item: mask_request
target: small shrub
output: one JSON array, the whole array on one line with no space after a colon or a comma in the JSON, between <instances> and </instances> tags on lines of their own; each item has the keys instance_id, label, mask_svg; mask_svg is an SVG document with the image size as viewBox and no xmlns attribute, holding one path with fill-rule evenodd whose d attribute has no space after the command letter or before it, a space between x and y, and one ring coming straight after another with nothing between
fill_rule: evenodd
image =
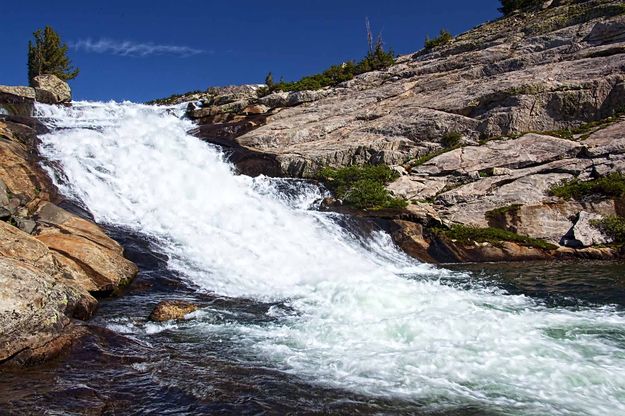
<instances>
[{"instance_id":1,"label":"small shrub","mask_svg":"<svg viewBox=\"0 0 625 416\"><path fill-rule=\"evenodd\" d=\"M454 148L460 145L461 143L462 137L463 137L461 133L457 132L452 132L443 136L441 140L441 144L446 148L449 149Z\"/></svg>"},{"instance_id":2,"label":"small shrub","mask_svg":"<svg viewBox=\"0 0 625 416\"><path fill-rule=\"evenodd\" d=\"M625 175L621 173L616 172L607 175L603 177L586 181L575 179L558 184L550 188L549 194L565 199L580 199L593 196L608 197L619 197L625 195Z\"/></svg>"},{"instance_id":3,"label":"small shrub","mask_svg":"<svg viewBox=\"0 0 625 416\"><path fill-rule=\"evenodd\" d=\"M445 29L441 29L438 37L431 39L428 36L425 41L425 49L430 50L435 48L449 43L453 40L453 36Z\"/></svg>"},{"instance_id":4,"label":"small shrub","mask_svg":"<svg viewBox=\"0 0 625 416\"><path fill-rule=\"evenodd\" d=\"M610 237L617 243L625 243L625 218L618 216L610 216L599 220L590 221L592 225L601 231L606 235Z\"/></svg>"},{"instance_id":5,"label":"small shrub","mask_svg":"<svg viewBox=\"0 0 625 416\"><path fill-rule=\"evenodd\" d=\"M393 197L386 189L384 185L396 179L400 175L386 165L366 165L362 166L352 166L341 168L323 168L320 172L319 177L334 194L346 204L361 209L403 208L408 204L405 200Z\"/></svg>"},{"instance_id":6,"label":"small shrub","mask_svg":"<svg viewBox=\"0 0 625 416\"><path fill-rule=\"evenodd\" d=\"M525 246L549 250L556 249L556 246L545 241L524 236L503 229L490 227L488 228L481 228L457 224L448 229L440 229L436 230L437 233L442 234L450 238L464 243L479 242L487 242L497 246L505 241L512 242Z\"/></svg>"},{"instance_id":7,"label":"small shrub","mask_svg":"<svg viewBox=\"0 0 625 416\"><path fill-rule=\"evenodd\" d=\"M507 214L508 212L513 214L517 212L522 206L521 204L513 204L510 205L491 210L486 212L485 215L487 219L498 219Z\"/></svg>"},{"instance_id":8,"label":"small shrub","mask_svg":"<svg viewBox=\"0 0 625 416\"><path fill-rule=\"evenodd\" d=\"M395 63L395 56L393 50L385 51L381 42L379 40L375 47L359 62L348 61L339 65L333 65L322 73L306 76L297 81L291 82L286 82L282 81L268 88L270 93L277 90L284 91L293 91L316 90L330 86L335 86L341 83L352 79L356 76L364 73L376 70L381 70L389 67Z\"/></svg>"}]
</instances>

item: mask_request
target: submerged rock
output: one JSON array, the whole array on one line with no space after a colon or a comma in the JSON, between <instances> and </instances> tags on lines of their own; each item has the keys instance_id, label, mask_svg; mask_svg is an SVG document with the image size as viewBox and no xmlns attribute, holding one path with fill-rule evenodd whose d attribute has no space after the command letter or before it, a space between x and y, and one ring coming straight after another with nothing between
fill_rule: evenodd
<instances>
[{"instance_id":1,"label":"submerged rock","mask_svg":"<svg viewBox=\"0 0 625 416\"><path fill-rule=\"evenodd\" d=\"M184 316L197 310L198 306L190 302L175 300L163 301L157 304L151 313L148 319L157 322L162 322L170 320L180 320L184 318Z\"/></svg>"}]
</instances>

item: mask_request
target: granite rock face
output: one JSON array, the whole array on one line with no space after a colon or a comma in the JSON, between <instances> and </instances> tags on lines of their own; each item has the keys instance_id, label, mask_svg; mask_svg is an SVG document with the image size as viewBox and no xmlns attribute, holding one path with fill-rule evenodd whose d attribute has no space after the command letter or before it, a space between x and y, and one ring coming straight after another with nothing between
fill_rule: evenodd
<instances>
[{"instance_id":1,"label":"granite rock face","mask_svg":"<svg viewBox=\"0 0 625 416\"><path fill-rule=\"evenodd\" d=\"M98 305L94 295L102 296L112 292L128 283L137 274L137 267L123 257L123 248L94 223L63 210L53 203L57 191L37 163L36 144L36 120L10 116L0 120L0 365L34 365L56 356L69 346L75 338L86 332L77 322L91 318Z\"/></svg>"},{"instance_id":2,"label":"granite rock face","mask_svg":"<svg viewBox=\"0 0 625 416\"><path fill-rule=\"evenodd\" d=\"M396 64L385 70L365 73L339 85L309 92L276 92L260 98L257 90L248 89L244 96L200 99L187 114L200 125L192 133L228 149L241 174L313 178L323 166L341 167L357 164L388 164L401 175L386 188L396 196L411 201L407 211L394 218L404 231L392 232L397 241L410 242L410 250L429 262L432 258L422 243L437 240L428 233L430 225L410 211L416 205L444 226L498 227L525 236L541 239L560 247L557 256L574 255L583 244L571 236L584 211L590 215L623 215L623 202L612 197L589 201L566 201L551 195L550 188L572 179L586 180L625 170L625 5L617 0L563 0L545 3L545 7L500 18L455 37L449 44L398 57ZM455 242L438 242L450 259L474 261L484 254L484 259L545 258L539 249L476 246L467 251L449 249ZM613 255L610 249L585 249L581 256L603 258ZM238 110L237 100L245 100L246 108L261 107L255 112ZM423 225L422 238L412 224ZM450 145L449 137L458 139Z\"/></svg>"},{"instance_id":3,"label":"granite rock face","mask_svg":"<svg viewBox=\"0 0 625 416\"><path fill-rule=\"evenodd\" d=\"M386 70L365 73L336 87L304 92L278 92L259 98L250 90L245 98L248 103L259 103L269 108L261 122L257 120L252 128L228 131L229 147L238 147L274 160L275 174L285 176L312 177L320 167L367 163L402 164L442 148L445 135L461 134L463 144L477 145L479 141L531 132L541 132L571 128L610 116L623 105L625 98L625 34L622 2L612 0L557 1L544 10L517 14L491 22L460 35L447 45L399 57L395 65ZM228 107L219 108L212 103L206 103L214 115L219 112L243 115ZM197 111L191 114L201 125L214 124L214 119L202 117ZM538 146L545 138L531 137L526 140ZM199 134L211 141L210 135Z\"/></svg>"}]
</instances>

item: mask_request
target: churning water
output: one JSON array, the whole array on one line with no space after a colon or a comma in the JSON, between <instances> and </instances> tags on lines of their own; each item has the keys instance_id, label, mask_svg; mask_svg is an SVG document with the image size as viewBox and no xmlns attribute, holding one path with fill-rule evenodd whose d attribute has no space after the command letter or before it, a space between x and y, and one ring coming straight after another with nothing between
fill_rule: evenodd
<instances>
[{"instance_id":1,"label":"churning water","mask_svg":"<svg viewBox=\"0 0 625 416\"><path fill-rule=\"evenodd\" d=\"M196 313L196 319L188 322L199 339L220 339L226 342L240 361L248 360L313 384L373 398L388 398L419 403L425 411L437 412L460 406L477 406L494 414L527 415L625 415L625 314L610 306L550 307L530 297L510 294L498 288L472 282L468 275L420 264L398 252L386 234L377 231L364 238L339 225L340 216L311 209L323 194L319 188L306 182L237 176L221 150L186 134L193 124L179 117L181 108L162 108L133 104L79 102L68 108L39 105L36 111L53 132L42 137L41 152L49 163L49 172L63 193L81 202L100 223L113 225L144 236L168 258L167 266L197 291L271 305L262 320L221 320L209 308ZM127 329L157 332L159 328Z\"/></svg>"}]
</instances>

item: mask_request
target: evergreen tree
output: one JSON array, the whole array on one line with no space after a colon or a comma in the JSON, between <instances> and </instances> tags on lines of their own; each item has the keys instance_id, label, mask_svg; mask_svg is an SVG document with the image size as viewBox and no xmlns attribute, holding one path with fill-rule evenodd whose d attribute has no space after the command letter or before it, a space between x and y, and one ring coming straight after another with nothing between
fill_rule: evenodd
<instances>
[{"instance_id":1,"label":"evergreen tree","mask_svg":"<svg viewBox=\"0 0 625 416\"><path fill-rule=\"evenodd\" d=\"M271 89L274 87L274 83L273 76L271 72L269 72L266 77L265 79L265 83L268 88Z\"/></svg>"},{"instance_id":2,"label":"evergreen tree","mask_svg":"<svg viewBox=\"0 0 625 416\"><path fill-rule=\"evenodd\" d=\"M65 81L73 79L78 75L79 69L71 66L71 62L67 55L68 46L62 42L59 36L50 26L46 26L43 30L39 29L33 33L34 38L34 42L29 41L28 50L28 72L29 82L32 83L33 78L42 74L53 74Z\"/></svg>"}]
</instances>

